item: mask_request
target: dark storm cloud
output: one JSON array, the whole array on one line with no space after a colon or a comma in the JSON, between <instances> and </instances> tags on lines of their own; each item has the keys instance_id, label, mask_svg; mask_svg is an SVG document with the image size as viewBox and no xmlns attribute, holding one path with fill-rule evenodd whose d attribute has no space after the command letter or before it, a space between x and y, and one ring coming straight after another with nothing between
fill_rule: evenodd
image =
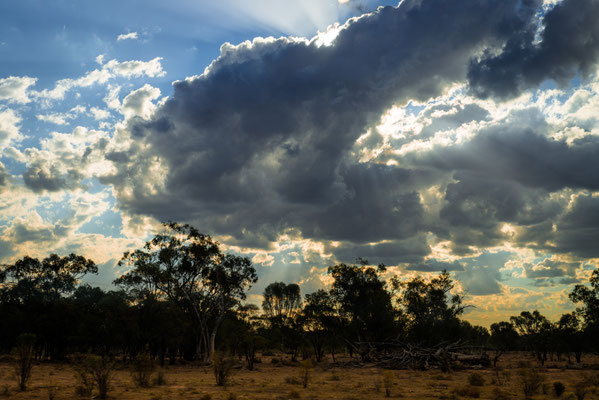
<instances>
[{"instance_id":1,"label":"dark storm cloud","mask_svg":"<svg viewBox=\"0 0 599 400\"><path fill-rule=\"evenodd\" d=\"M393 104L406 102L410 99L425 100L440 94L451 84L465 79L469 61L482 48L504 43L512 33L529 24L532 16L521 9L520 1L413 0L402 2L398 8L386 7L348 23L330 47L290 39L260 40L237 47L224 46L220 56L201 77L176 83L173 97L160 108L151 121L133 121L128 129L139 147L132 147L133 158L117 152L109 156L118 169L117 175L104 177L103 182L115 185L120 207L131 214L149 214L161 220L172 219L189 221L210 232L232 235L239 243L266 244L288 228L298 230L307 237L319 239L337 239L359 244L385 239L394 241L418 234L423 228L421 199L413 176L425 177L421 186L431 181L425 174L400 168L357 164L351 150L359 136L379 121L381 113ZM147 171L152 160L160 160L164 168L165 186L158 191L149 189ZM428 250L426 243L415 258L416 263Z\"/></svg>"},{"instance_id":2,"label":"dark storm cloud","mask_svg":"<svg viewBox=\"0 0 599 400\"><path fill-rule=\"evenodd\" d=\"M543 30L538 43L536 35L538 27L533 19L528 19L529 23L521 25L498 55L488 54L472 64L468 74L470 85L474 93L483 98L491 96L502 98L512 97L520 94L525 89L537 86L547 79L552 79L563 86L578 73L589 75L599 58L599 0L564 0L545 14L543 21ZM529 13L534 13L540 1L523 0L523 11L529 6Z\"/></svg>"},{"instance_id":3,"label":"dark storm cloud","mask_svg":"<svg viewBox=\"0 0 599 400\"><path fill-rule=\"evenodd\" d=\"M599 198L589 195L582 195L577 197L565 214L556 222L556 228L550 238L552 240L546 244L549 249L559 253L570 253L578 257L589 258L599 257L599 228Z\"/></svg>"},{"instance_id":4,"label":"dark storm cloud","mask_svg":"<svg viewBox=\"0 0 599 400\"><path fill-rule=\"evenodd\" d=\"M548 191L557 191L565 188L599 190L599 176L596 172L599 165L599 137L591 135L575 140L571 144L545 136L544 122L539 119L539 125L535 127L535 119L530 119L526 126L508 123L498 125L481 131L471 140L463 144L449 148L441 147L435 151L416 156L414 163L434 166L439 169L465 171L472 175L477 175L482 178L516 182L525 187L541 189Z\"/></svg>"},{"instance_id":5,"label":"dark storm cloud","mask_svg":"<svg viewBox=\"0 0 599 400\"><path fill-rule=\"evenodd\" d=\"M545 278L568 277L572 278L576 276L576 270L581 267L581 263L568 262L564 262L552 260L546 260L535 265L528 264L524 264L525 273L527 278Z\"/></svg>"},{"instance_id":6,"label":"dark storm cloud","mask_svg":"<svg viewBox=\"0 0 599 400\"><path fill-rule=\"evenodd\" d=\"M39 164L35 164L27 168L27 169L23 174L23 179L26 186L35 192L38 193L45 191L54 192L66 189L72 189L77 187L82 177L80 173L73 169L68 171L66 174L62 174L55 166L47 167Z\"/></svg>"},{"instance_id":7,"label":"dark storm cloud","mask_svg":"<svg viewBox=\"0 0 599 400\"><path fill-rule=\"evenodd\" d=\"M424 234L418 234L410 239L386 241L382 243L368 244L353 244L345 242L338 246L327 246L325 250L328 252L333 253L340 262L349 263L355 263L358 257L365 258L371 265L382 264L393 266L402 263L422 263L431 250Z\"/></svg>"}]
</instances>

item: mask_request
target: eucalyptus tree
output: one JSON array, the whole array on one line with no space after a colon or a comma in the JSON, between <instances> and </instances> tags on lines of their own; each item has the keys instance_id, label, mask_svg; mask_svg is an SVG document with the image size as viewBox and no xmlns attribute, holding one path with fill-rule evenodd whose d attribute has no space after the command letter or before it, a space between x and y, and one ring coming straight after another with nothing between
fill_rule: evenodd
<instances>
[{"instance_id":1,"label":"eucalyptus tree","mask_svg":"<svg viewBox=\"0 0 599 400\"><path fill-rule=\"evenodd\" d=\"M42 259L26 256L11 264L0 266L0 332L0 348L11 345L20 334L33 332L36 336L36 353L39 358L62 358L67 353L68 337L64 332L70 332L76 320L73 315L67 299L76 289L81 278L88 273L97 273L98 269L94 262L82 256L72 254L63 257L56 254L52 254Z\"/></svg>"},{"instance_id":2,"label":"eucalyptus tree","mask_svg":"<svg viewBox=\"0 0 599 400\"><path fill-rule=\"evenodd\" d=\"M391 295L387 288L387 284L381 275L386 272L386 268L383 264L376 267L368 266L368 261L359 259L358 265L347 265L343 263L329 267L328 271L333 279L330 295L339 311L340 322L344 325L344 335L347 342L379 342L397 334L397 326L396 321L397 313L392 304Z\"/></svg>"},{"instance_id":3,"label":"eucalyptus tree","mask_svg":"<svg viewBox=\"0 0 599 400\"><path fill-rule=\"evenodd\" d=\"M406 321L408 338L416 342L429 342L429 344L436 344L445 340L457 340L462 333L459 318L463 313L466 307L463 303L463 297L459 294L453 292L454 284L450 274L446 271L442 271L438 276L430 280L426 280L419 276L407 281L401 281L395 276L392 280L393 289L396 294L397 305Z\"/></svg>"},{"instance_id":4,"label":"eucalyptus tree","mask_svg":"<svg viewBox=\"0 0 599 400\"><path fill-rule=\"evenodd\" d=\"M131 267L130 271L115 280L115 284L126 288L139 299L151 295L169 300L181 307L191 315L197 327L199 338L196 353L204 361L208 361L214 352L217 333L227 312L246 297L245 292L257 279L256 271L248 258L222 253L218 242L189 225L184 225L171 222L163 224L165 230L146 243L144 247L133 252L126 252L118 264Z\"/></svg>"}]
</instances>

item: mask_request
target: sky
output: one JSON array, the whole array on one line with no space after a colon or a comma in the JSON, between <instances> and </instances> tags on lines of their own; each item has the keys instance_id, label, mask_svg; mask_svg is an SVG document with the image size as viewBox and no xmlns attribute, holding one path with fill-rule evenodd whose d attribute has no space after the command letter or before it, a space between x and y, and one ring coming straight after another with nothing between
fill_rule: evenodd
<instances>
[{"instance_id":1,"label":"sky","mask_svg":"<svg viewBox=\"0 0 599 400\"><path fill-rule=\"evenodd\" d=\"M388 273L407 279L450 271L467 304L466 320L485 326L535 308L554 320L575 307L567 298L574 285L587 282L599 256L599 0L405 0L398 2L370 0L220 0L129 1L23 0L0 2L0 263L11 263L24 256L77 253L93 259L100 267L99 275L86 278L89 283L110 290L112 280L127 271L116 264L124 252L141 247L167 220L190 224L219 240L225 250L252 258L260 279L250 292L249 301L259 302L264 287L273 281L297 282L305 294L330 285L327 266L362 258L389 266Z\"/></svg>"}]
</instances>

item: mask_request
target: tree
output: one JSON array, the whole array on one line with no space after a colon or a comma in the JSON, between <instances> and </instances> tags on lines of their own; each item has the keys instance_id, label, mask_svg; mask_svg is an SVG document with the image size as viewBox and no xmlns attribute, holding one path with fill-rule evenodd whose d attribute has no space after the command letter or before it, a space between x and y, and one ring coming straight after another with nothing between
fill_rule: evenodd
<instances>
[{"instance_id":1,"label":"tree","mask_svg":"<svg viewBox=\"0 0 599 400\"><path fill-rule=\"evenodd\" d=\"M510 319L516 330L525 343L527 348L535 353L542 366L546 362L550 339L553 330L553 326L550 321L538 311L536 310L532 312L524 311L518 316L512 316Z\"/></svg>"},{"instance_id":2,"label":"tree","mask_svg":"<svg viewBox=\"0 0 599 400\"><path fill-rule=\"evenodd\" d=\"M300 322L311 345L318 363L322 360L327 342L332 346L334 346L332 342L339 323L334 300L327 291L321 289L313 293L305 295L305 304L300 317Z\"/></svg>"},{"instance_id":3,"label":"tree","mask_svg":"<svg viewBox=\"0 0 599 400\"><path fill-rule=\"evenodd\" d=\"M275 282L268 285L263 292L263 300L262 307L266 317L270 320L271 324L280 327L286 324L288 320L292 319L301 307L302 303L300 286L294 283L286 284L282 282Z\"/></svg>"},{"instance_id":4,"label":"tree","mask_svg":"<svg viewBox=\"0 0 599 400\"><path fill-rule=\"evenodd\" d=\"M395 277L392 282L394 291L398 293L398 305L407 319L407 327L409 339L413 341L424 341L430 344L436 344L444 340L456 340L460 334L460 322L458 317L463 313L466 307L463 303L462 296L451 292L454 287L453 281L447 271L443 271L436 277L427 282L421 277L417 277L405 282L400 281Z\"/></svg>"},{"instance_id":5,"label":"tree","mask_svg":"<svg viewBox=\"0 0 599 400\"><path fill-rule=\"evenodd\" d=\"M245 299L245 292L257 279L256 271L248 258L222 253L217 242L189 225L181 225L173 222L164 224L165 232L157 235L142 248L130 253L125 253L119 264L131 266L131 270L116 280L115 284L126 287L140 299L154 293L179 305L189 312L195 321L198 330L199 338L196 355L201 357L204 361L208 361L215 350L215 344L218 330L226 313L241 300Z\"/></svg>"},{"instance_id":6,"label":"tree","mask_svg":"<svg viewBox=\"0 0 599 400\"><path fill-rule=\"evenodd\" d=\"M0 266L0 304L4 312L0 329L0 342L10 346L19 334L25 332L30 332L36 335L39 352L35 355L41 359L48 357L56 359L61 358L66 354L68 342L66 333L76 320L72 316L67 297L74 292L81 278L88 273L97 273L98 269L94 262L84 257L73 254L63 257L52 254L42 260L26 256L12 264Z\"/></svg>"},{"instance_id":7,"label":"tree","mask_svg":"<svg viewBox=\"0 0 599 400\"><path fill-rule=\"evenodd\" d=\"M56 300L65 295L71 294L82 276L89 273L97 274L98 270L96 265L93 261L74 254L62 258L56 254L52 254L42 260L26 256L11 265L1 265L0 271L0 301L23 304L34 297L47 301Z\"/></svg>"},{"instance_id":8,"label":"tree","mask_svg":"<svg viewBox=\"0 0 599 400\"><path fill-rule=\"evenodd\" d=\"M583 315L583 316L587 325L599 324L599 269L597 269L592 272L590 279L590 288L584 285L576 285L573 290L569 295L571 301L577 304L582 302L582 307L577 310Z\"/></svg>"},{"instance_id":9,"label":"tree","mask_svg":"<svg viewBox=\"0 0 599 400\"><path fill-rule=\"evenodd\" d=\"M512 323L506 321L502 321L497 323L493 323L490 328L491 332L491 345L495 347L495 355L493 360L493 364L495 367L501 355L506 351L516 349L518 345L519 336Z\"/></svg>"},{"instance_id":10,"label":"tree","mask_svg":"<svg viewBox=\"0 0 599 400\"><path fill-rule=\"evenodd\" d=\"M341 264L329 267L328 271L334 279L330 293L332 298L336 302L341 318L346 326L344 332L348 341L361 342L380 342L396 333L396 312L392 305L390 293L386 290L386 283L380 276L387 270L383 264L376 267L367 266L367 260L359 260L359 265L352 265ZM368 357L362 351L361 358Z\"/></svg>"}]
</instances>

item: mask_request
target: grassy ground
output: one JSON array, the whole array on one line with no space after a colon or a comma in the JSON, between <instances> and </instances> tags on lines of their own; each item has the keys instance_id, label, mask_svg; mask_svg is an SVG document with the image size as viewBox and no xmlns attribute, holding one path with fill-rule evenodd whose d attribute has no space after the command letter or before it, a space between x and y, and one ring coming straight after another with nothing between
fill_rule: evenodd
<instances>
[{"instance_id":1,"label":"grassy ground","mask_svg":"<svg viewBox=\"0 0 599 400\"><path fill-rule=\"evenodd\" d=\"M224 388L215 386L215 380L211 368L182 365L170 366L164 369L166 384L147 388L137 388L133 383L129 370L122 368L115 370L109 397L115 400L166 400L183 399L187 400L304 399L308 400L325 399L351 400L356 399L386 399L384 374L391 378L390 397L406 399L448 399L477 397L483 399L523 399L524 395L521 386L520 371L528 365L536 367L535 361L522 354L512 354L503 357L497 370L491 369L453 371L445 374L438 371L393 371L386 373L376 367L344 368L323 362L314 368L307 389L300 384L300 367L271 364L271 357L262 357L263 362L256 365L256 371L241 369L233 370L228 385ZM76 399L74 390L76 383L71 366L67 364L40 364L34 366L28 391L19 392L12 374L12 366L7 363L0 363L0 398L20 399ZM575 383L590 375L599 380L599 370L589 365L582 369L566 368L566 363L548 361L547 366L540 371L545 383L545 395L542 386L534 397L538 399L557 398L553 391L553 382L560 381L566 386L566 392L574 392ZM469 385L469 377L474 371L482 375L484 382L482 386ZM587 356L585 362L595 365L599 364L599 359ZM599 393L589 392L584 399L599 399ZM55 397L50 397L49 392L55 392Z\"/></svg>"}]
</instances>

